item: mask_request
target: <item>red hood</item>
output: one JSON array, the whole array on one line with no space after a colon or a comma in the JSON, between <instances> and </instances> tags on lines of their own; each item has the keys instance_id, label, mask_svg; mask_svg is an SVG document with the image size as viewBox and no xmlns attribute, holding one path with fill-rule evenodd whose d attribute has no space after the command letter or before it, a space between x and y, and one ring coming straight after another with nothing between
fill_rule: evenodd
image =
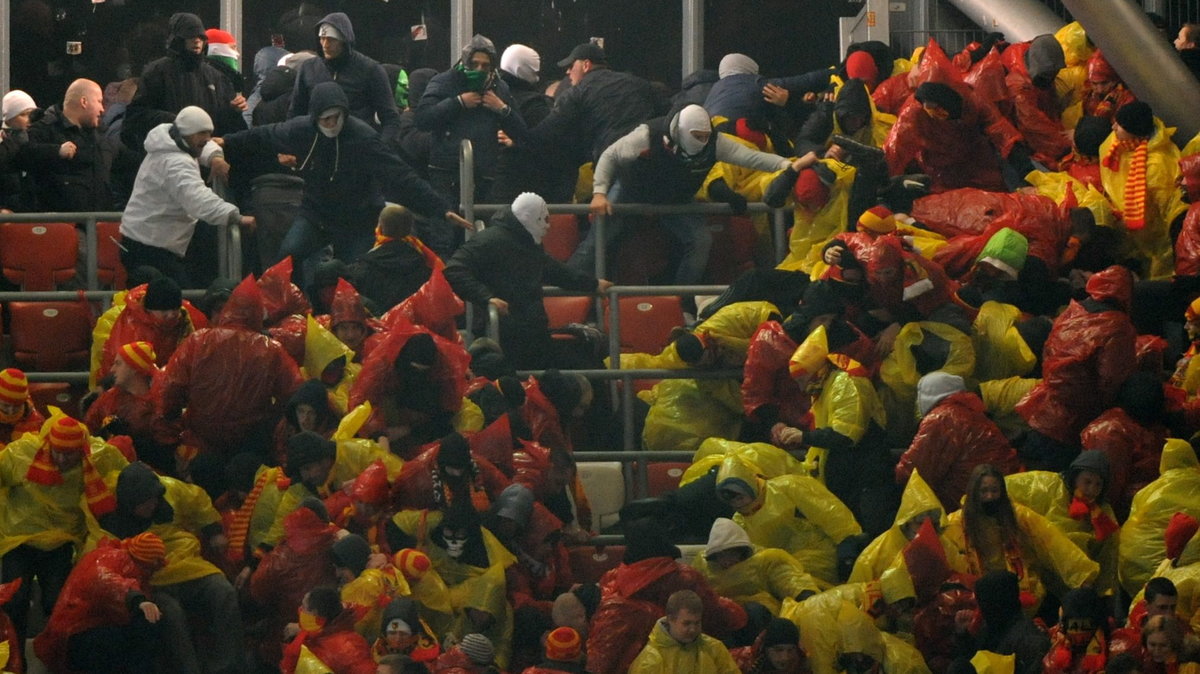
<instances>
[{"instance_id":1,"label":"red hood","mask_svg":"<svg viewBox=\"0 0 1200 674\"><path fill-rule=\"evenodd\" d=\"M376 460L369 465L354 481L351 486L349 492L350 497L356 501L376 505L382 504L387 500L390 489L386 468L382 460Z\"/></svg>"},{"instance_id":2,"label":"red hood","mask_svg":"<svg viewBox=\"0 0 1200 674\"><path fill-rule=\"evenodd\" d=\"M248 275L234 290L219 315L216 323L218 327L240 327L256 332L262 332L264 315L264 305L261 292L252 275Z\"/></svg>"},{"instance_id":3,"label":"red hood","mask_svg":"<svg viewBox=\"0 0 1200 674\"><path fill-rule=\"evenodd\" d=\"M1200 203L1200 154L1194 154L1180 159L1180 167L1183 180L1183 184L1187 195L1191 203Z\"/></svg>"},{"instance_id":4,"label":"red hood","mask_svg":"<svg viewBox=\"0 0 1200 674\"><path fill-rule=\"evenodd\" d=\"M258 281L258 285L266 314L266 325L273 325L287 316L294 314L311 314L310 304L301 290L291 282L293 270L293 263L290 256L263 272Z\"/></svg>"},{"instance_id":5,"label":"red hood","mask_svg":"<svg viewBox=\"0 0 1200 674\"><path fill-rule=\"evenodd\" d=\"M323 543L332 544L336 526L323 521L317 514L307 507L300 507L285 517L283 524L285 539L290 547L297 552L304 553Z\"/></svg>"},{"instance_id":6,"label":"red hood","mask_svg":"<svg viewBox=\"0 0 1200 674\"><path fill-rule=\"evenodd\" d=\"M343 279L339 278L331 305L330 315L331 319L330 324L331 329L344 322L366 323L370 316L363 304L360 294L350 283Z\"/></svg>"},{"instance_id":7,"label":"red hood","mask_svg":"<svg viewBox=\"0 0 1200 674\"><path fill-rule=\"evenodd\" d=\"M1115 303L1124 311L1128 312L1132 304L1133 281L1131 273L1124 267L1114 265L1092 275L1088 280L1085 288L1088 295L1095 300Z\"/></svg>"},{"instance_id":8,"label":"red hood","mask_svg":"<svg viewBox=\"0 0 1200 674\"><path fill-rule=\"evenodd\" d=\"M1087 61L1087 77L1089 82L1118 82L1122 80L1119 75L1103 55L1098 48Z\"/></svg>"}]
</instances>

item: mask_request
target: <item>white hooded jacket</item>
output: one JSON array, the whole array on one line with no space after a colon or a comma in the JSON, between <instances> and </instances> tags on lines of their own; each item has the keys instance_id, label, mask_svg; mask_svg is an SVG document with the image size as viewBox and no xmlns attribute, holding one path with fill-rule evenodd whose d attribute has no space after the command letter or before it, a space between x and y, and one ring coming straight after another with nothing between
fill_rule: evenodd
<instances>
[{"instance_id":1,"label":"white hooded jacket","mask_svg":"<svg viewBox=\"0 0 1200 674\"><path fill-rule=\"evenodd\" d=\"M165 249L181 257L185 254L198 220L214 224L239 222L241 214L236 206L225 201L204 184L197 159L178 146L170 134L172 123L163 123L148 132L144 146L147 154L140 167L120 227L121 236L146 245Z\"/></svg>"}]
</instances>

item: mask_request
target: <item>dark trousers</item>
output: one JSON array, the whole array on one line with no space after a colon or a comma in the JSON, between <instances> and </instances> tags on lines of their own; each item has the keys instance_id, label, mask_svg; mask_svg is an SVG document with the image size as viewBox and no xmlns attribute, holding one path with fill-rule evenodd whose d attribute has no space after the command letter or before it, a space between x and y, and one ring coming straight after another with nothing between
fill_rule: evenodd
<instances>
[{"instance_id":1,"label":"dark trousers","mask_svg":"<svg viewBox=\"0 0 1200 674\"><path fill-rule=\"evenodd\" d=\"M36 576L41 592L41 604L44 615L49 616L71 570L73 553L73 545L65 544L49 551L44 551L28 545L21 545L5 554L0 562L0 578L4 584L21 578L23 583L10 602L2 607L13 621L21 644L28 635L28 614L31 600L32 582Z\"/></svg>"},{"instance_id":2,"label":"dark trousers","mask_svg":"<svg viewBox=\"0 0 1200 674\"><path fill-rule=\"evenodd\" d=\"M140 610L134 609L130 623L123 625L102 626L70 636L67 642L67 660L71 669L81 672L100 674L130 674L162 671L157 662L161 650L162 636L161 622L150 624Z\"/></svg>"},{"instance_id":3,"label":"dark trousers","mask_svg":"<svg viewBox=\"0 0 1200 674\"><path fill-rule=\"evenodd\" d=\"M137 267L146 266L155 268L165 276L172 279L182 288L190 288L191 284L187 266L183 258L165 249L141 243L126 237L121 240L122 249L120 255L122 264L131 275Z\"/></svg>"}]
</instances>

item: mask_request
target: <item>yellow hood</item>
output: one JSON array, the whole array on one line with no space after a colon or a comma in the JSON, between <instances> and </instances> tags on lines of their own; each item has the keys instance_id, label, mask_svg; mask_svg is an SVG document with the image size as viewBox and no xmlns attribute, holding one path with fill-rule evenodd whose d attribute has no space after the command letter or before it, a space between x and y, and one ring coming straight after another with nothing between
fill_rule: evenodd
<instances>
[{"instance_id":1,"label":"yellow hood","mask_svg":"<svg viewBox=\"0 0 1200 674\"><path fill-rule=\"evenodd\" d=\"M1170 438L1166 440L1160 460L1160 475L1170 470L1182 468L1189 468L1193 469L1200 468L1200 463L1197 459L1196 454L1189 442L1181 439Z\"/></svg>"},{"instance_id":2,"label":"yellow hood","mask_svg":"<svg viewBox=\"0 0 1200 674\"><path fill-rule=\"evenodd\" d=\"M868 655L878 662L883 664L885 657L885 648L878 629L869 616L849 602L843 602L839 608L837 616L837 622L840 627L841 636L840 653L860 653Z\"/></svg>"},{"instance_id":3,"label":"yellow hood","mask_svg":"<svg viewBox=\"0 0 1200 674\"><path fill-rule=\"evenodd\" d=\"M722 462L717 474L716 483L719 490L722 484L728 480L737 480L748 486L753 493L756 501L762 498L764 482L756 466L740 456L733 455L725 458Z\"/></svg>"},{"instance_id":4,"label":"yellow hood","mask_svg":"<svg viewBox=\"0 0 1200 674\"><path fill-rule=\"evenodd\" d=\"M303 367L308 378L319 378L325 368L338 357L345 356L347 365L351 362L355 354L331 332L319 324L310 313L307 318L307 326L305 338L305 351Z\"/></svg>"},{"instance_id":5,"label":"yellow hood","mask_svg":"<svg viewBox=\"0 0 1200 674\"><path fill-rule=\"evenodd\" d=\"M920 475L918 471L914 469L904 490L894 523L895 526L900 527L921 513L936 510L939 514L939 525L943 527L947 524L945 511L935 493Z\"/></svg>"}]
</instances>

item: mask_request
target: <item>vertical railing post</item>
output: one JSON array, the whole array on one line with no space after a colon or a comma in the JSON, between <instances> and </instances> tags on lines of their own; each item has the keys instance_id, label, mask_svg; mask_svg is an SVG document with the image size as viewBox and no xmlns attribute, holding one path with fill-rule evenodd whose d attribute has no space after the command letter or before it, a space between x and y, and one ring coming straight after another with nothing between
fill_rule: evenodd
<instances>
[{"instance_id":1,"label":"vertical railing post","mask_svg":"<svg viewBox=\"0 0 1200 674\"><path fill-rule=\"evenodd\" d=\"M95 290L99 289L98 269L98 246L97 219L94 217L89 217L84 221L85 229L85 235L87 286L88 290Z\"/></svg>"}]
</instances>

